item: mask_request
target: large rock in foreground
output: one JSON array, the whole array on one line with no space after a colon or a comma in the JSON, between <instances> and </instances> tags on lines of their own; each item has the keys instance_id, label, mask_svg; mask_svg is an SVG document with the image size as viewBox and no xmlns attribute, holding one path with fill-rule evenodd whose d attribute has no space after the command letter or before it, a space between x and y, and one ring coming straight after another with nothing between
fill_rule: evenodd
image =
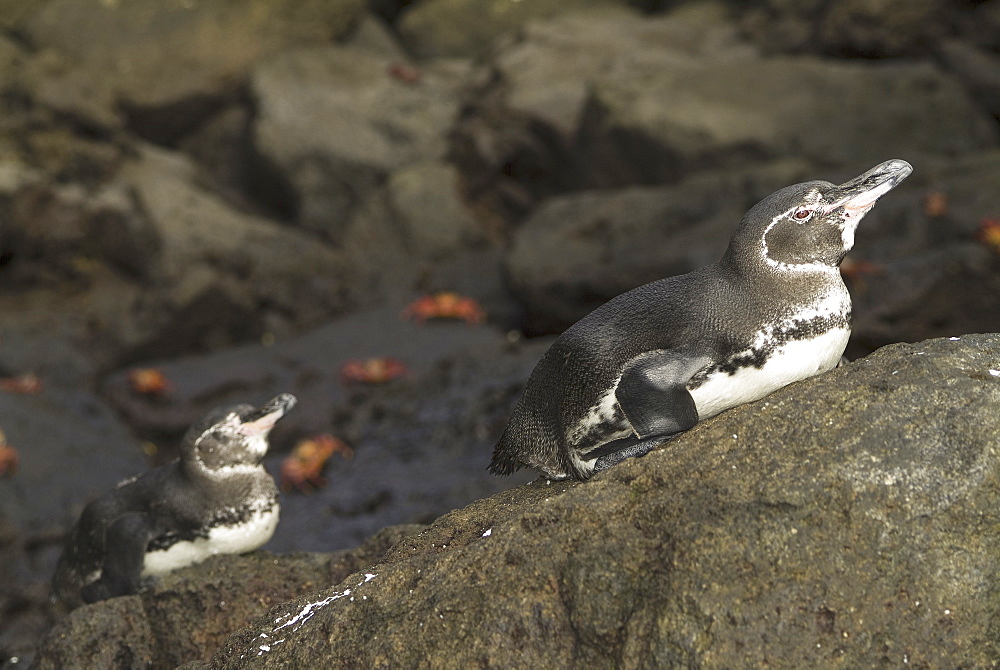
<instances>
[{"instance_id":1,"label":"large rock in foreground","mask_svg":"<svg viewBox=\"0 0 1000 670\"><path fill-rule=\"evenodd\" d=\"M243 556L215 556L202 563L169 574L144 593L106 600L74 610L43 641L33 666L38 670L82 667L95 668L173 668L185 662L209 658L232 630L261 615L273 605L337 582L362 567L381 559L386 549L421 527L413 525L387 527L356 549L328 553L297 552L277 557L263 550Z\"/></svg>"},{"instance_id":2,"label":"large rock in foreground","mask_svg":"<svg viewBox=\"0 0 1000 670\"><path fill-rule=\"evenodd\" d=\"M1000 335L981 335L889 346L867 358L711 419L646 457L622 464L584 484L529 484L454 512L390 550L383 562L351 576L334 588L284 604L231 638L213 660L212 668L329 667L760 667L866 667L909 664L915 667L988 667L1000 654L1000 596L996 588L1000 558Z\"/></svg>"}]
</instances>

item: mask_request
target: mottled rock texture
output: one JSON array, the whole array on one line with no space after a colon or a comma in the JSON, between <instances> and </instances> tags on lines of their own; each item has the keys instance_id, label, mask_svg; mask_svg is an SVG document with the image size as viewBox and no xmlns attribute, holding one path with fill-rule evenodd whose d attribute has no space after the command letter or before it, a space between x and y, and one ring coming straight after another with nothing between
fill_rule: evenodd
<instances>
[{"instance_id":1,"label":"mottled rock texture","mask_svg":"<svg viewBox=\"0 0 1000 670\"><path fill-rule=\"evenodd\" d=\"M257 552L241 556L217 556L198 565L171 573L142 594L111 599L76 609L53 630L42 644L33 667L58 669L75 667L138 668L173 668L188 661L207 660L231 630L266 612L271 606L340 581L346 576L381 557L388 548L407 535L420 530L421 526L398 526L384 529L357 549L326 554L304 552L277 556L267 552Z\"/></svg>"}]
</instances>

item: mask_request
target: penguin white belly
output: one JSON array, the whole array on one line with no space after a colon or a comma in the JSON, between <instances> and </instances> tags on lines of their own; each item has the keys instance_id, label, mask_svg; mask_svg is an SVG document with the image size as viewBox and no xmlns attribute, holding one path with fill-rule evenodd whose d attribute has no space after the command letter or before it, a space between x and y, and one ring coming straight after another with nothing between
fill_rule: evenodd
<instances>
[{"instance_id":1,"label":"penguin white belly","mask_svg":"<svg viewBox=\"0 0 1000 670\"><path fill-rule=\"evenodd\" d=\"M145 553L142 576L158 576L189 565L200 562L216 554L236 554L249 552L265 544L273 535L277 525L279 516L279 507L275 505L268 509L255 511L248 520L240 524L214 526L208 533L208 537L200 537L190 541L179 541L165 549L150 551Z\"/></svg>"},{"instance_id":2,"label":"penguin white belly","mask_svg":"<svg viewBox=\"0 0 1000 670\"><path fill-rule=\"evenodd\" d=\"M729 408L759 399L788 384L830 370L837 365L846 347L851 331L847 328L833 328L813 338L788 341L773 351L761 367L740 367L734 372L716 371L690 392L695 404L700 420L713 416Z\"/></svg>"}]
</instances>

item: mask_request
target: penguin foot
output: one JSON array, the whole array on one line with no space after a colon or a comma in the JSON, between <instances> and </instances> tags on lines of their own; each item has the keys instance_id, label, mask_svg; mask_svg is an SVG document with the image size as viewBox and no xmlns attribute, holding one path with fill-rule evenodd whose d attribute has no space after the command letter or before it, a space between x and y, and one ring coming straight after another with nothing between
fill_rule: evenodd
<instances>
[{"instance_id":1,"label":"penguin foot","mask_svg":"<svg viewBox=\"0 0 1000 670\"><path fill-rule=\"evenodd\" d=\"M635 441L628 440L629 444L617 450L600 456L595 462L594 473L604 470L629 458L638 457L643 456L656 447L663 443L667 438L663 436L658 436Z\"/></svg>"},{"instance_id":2,"label":"penguin foot","mask_svg":"<svg viewBox=\"0 0 1000 670\"><path fill-rule=\"evenodd\" d=\"M135 593L135 589L130 589L126 583L102 578L83 587L80 592L84 603L90 604L103 600L119 596Z\"/></svg>"}]
</instances>

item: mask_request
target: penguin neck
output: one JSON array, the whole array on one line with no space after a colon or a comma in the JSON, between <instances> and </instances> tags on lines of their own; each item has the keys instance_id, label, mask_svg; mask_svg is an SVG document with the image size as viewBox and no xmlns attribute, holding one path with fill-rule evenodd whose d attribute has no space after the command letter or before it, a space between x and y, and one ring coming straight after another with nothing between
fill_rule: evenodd
<instances>
[{"instance_id":1,"label":"penguin neck","mask_svg":"<svg viewBox=\"0 0 1000 670\"><path fill-rule=\"evenodd\" d=\"M747 247L747 245L737 244L734 240L718 263L719 267L727 274L745 281L770 283L775 282L782 283L786 282L826 284L831 282L842 283L839 266L819 262L795 264L778 262L761 253L760 249Z\"/></svg>"},{"instance_id":2,"label":"penguin neck","mask_svg":"<svg viewBox=\"0 0 1000 670\"><path fill-rule=\"evenodd\" d=\"M261 463L241 463L216 467L209 467L198 458L182 457L179 465L185 479L200 490L208 498L231 497L234 491L257 492L268 488L267 484L274 488L273 480Z\"/></svg>"},{"instance_id":3,"label":"penguin neck","mask_svg":"<svg viewBox=\"0 0 1000 670\"><path fill-rule=\"evenodd\" d=\"M779 304L787 302L812 307L823 305L823 309L839 313L849 319L851 311L851 299L838 267L823 264L783 265L777 267L768 263L758 255L743 253L737 248L730 247L718 264L721 273L731 284L753 288L748 293L759 297L762 304Z\"/></svg>"}]
</instances>

